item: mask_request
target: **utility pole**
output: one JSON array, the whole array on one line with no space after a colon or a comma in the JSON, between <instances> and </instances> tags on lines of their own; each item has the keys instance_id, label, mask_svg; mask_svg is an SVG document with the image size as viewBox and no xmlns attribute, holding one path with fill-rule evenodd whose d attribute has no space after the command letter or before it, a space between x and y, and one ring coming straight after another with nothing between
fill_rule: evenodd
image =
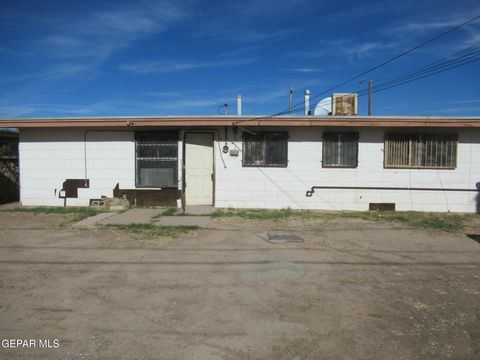
<instances>
[{"instance_id":1,"label":"utility pole","mask_svg":"<svg viewBox=\"0 0 480 360\"><path fill-rule=\"evenodd\" d=\"M372 114L372 80L369 80L369 90L368 107L368 115L371 116Z\"/></svg>"},{"instance_id":2,"label":"utility pole","mask_svg":"<svg viewBox=\"0 0 480 360\"><path fill-rule=\"evenodd\" d=\"M293 113L292 112L293 95L293 88L291 85L289 95L289 114Z\"/></svg>"}]
</instances>

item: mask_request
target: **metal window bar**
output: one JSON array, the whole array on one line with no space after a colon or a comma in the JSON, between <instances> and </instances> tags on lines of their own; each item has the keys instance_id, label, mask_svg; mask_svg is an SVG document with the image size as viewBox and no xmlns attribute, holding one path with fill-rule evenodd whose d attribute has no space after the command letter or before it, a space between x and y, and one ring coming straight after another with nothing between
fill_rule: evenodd
<instances>
[{"instance_id":1,"label":"metal window bar","mask_svg":"<svg viewBox=\"0 0 480 360\"><path fill-rule=\"evenodd\" d=\"M242 161L244 166L271 167L286 167L288 163L288 133L284 132L279 132L250 134L245 132L243 135L243 156Z\"/></svg>"},{"instance_id":2,"label":"metal window bar","mask_svg":"<svg viewBox=\"0 0 480 360\"><path fill-rule=\"evenodd\" d=\"M136 132L136 187L176 187L178 176L178 131L153 131L151 132Z\"/></svg>"},{"instance_id":3,"label":"metal window bar","mask_svg":"<svg viewBox=\"0 0 480 360\"><path fill-rule=\"evenodd\" d=\"M357 167L358 163L358 141L359 137L357 132L325 132L323 136L323 151L322 167Z\"/></svg>"},{"instance_id":4,"label":"metal window bar","mask_svg":"<svg viewBox=\"0 0 480 360\"><path fill-rule=\"evenodd\" d=\"M386 134L384 151L385 149L384 166L387 168L429 168L452 169L456 167L457 139L457 134Z\"/></svg>"}]
</instances>

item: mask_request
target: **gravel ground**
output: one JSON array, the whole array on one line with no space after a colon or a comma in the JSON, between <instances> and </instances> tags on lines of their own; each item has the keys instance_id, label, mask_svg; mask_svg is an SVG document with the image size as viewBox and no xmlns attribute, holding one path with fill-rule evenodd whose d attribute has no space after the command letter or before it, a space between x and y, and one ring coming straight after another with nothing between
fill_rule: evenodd
<instances>
[{"instance_id":1,"label":"gravel ground","mask_svg":"<svg viewBox=\"0 0 480 360\"><path fill-rule=\"evenodd\" d=\"M36 347L0 348L0 359L273 359L286 360L339 359L480 359L480 244L464 234L409 229L398 225L373 223L359 220L334 220L328 221L289 219L279 221L227 219L215 219L204 229L170 238L153 238L114 229L58 229L69 218L57 215L1 212L0 221L0 339L35 339ZM304 242L273 244L265 241L265 233L273 230L286 232L303 238ZM39 340L50 340L51 349L39 347ZM56 349L54 339L60 341Z\"/></svg>"}]
</instances>

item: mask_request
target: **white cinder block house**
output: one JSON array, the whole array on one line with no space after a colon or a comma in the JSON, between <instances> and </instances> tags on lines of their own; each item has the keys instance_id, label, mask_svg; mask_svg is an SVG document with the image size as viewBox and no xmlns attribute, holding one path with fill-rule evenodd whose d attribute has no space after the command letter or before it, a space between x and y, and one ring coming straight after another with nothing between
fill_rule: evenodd
<instances>
[{"instance_id":1,"label":"white cinder block house","mask_svg":"<svg viewBox=\"0 0 480 360\"><path fill-rule=\"evenodd\" d=\"M29 206L85 206L102 197L126 196L131 203L171 205L211 205L221 208L276 208L342 210L365 210L381 207L399 210L477 212L479 208L477 185L480 180L480 118L382 117L338 116L319 117L315 116L260 118L237 116L223 117L164 117L25 119L3 120L2 127L17 127L20 132L20 179L22 204Z\"/></svg>"}]
</instances>

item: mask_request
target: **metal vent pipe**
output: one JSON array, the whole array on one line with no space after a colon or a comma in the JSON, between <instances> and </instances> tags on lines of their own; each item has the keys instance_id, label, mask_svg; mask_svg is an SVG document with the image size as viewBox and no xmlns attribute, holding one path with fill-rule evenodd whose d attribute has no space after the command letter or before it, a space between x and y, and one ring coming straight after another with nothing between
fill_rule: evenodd
<instances>
[{"instance_id":1,"label":"metal vent pipe","mask_svg":"<svg viewBox=\"0 0 480 360\"><path fill-rule=\"evenodd\" d=\"M304 93L305 111L305 116L310 115L310 92L307 88Z\"/></svg>"},{"instance_id":2,"label":"metal vent pipe","mask_svg":"<svg viewBox=\"0 0 480 360\"><path fill-rule=\"evenodd\" d=\"M237 95L237 114L238 116L242 115L242 97L241 95Z\"/></svg>"}]
</instances>

